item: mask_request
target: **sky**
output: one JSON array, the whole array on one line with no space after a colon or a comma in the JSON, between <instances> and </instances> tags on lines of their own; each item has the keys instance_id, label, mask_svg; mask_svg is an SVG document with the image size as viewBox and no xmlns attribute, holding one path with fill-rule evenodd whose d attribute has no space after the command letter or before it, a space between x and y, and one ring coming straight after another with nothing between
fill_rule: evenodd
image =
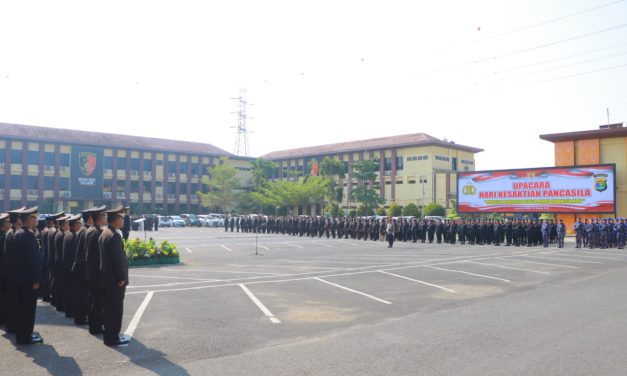
<instances>
[{"instance_id":1,"label":"sky","mask_svg":"<svg viewBox=\"0 0 627 376\"><path fill-rule=\"evenodd\" d=\"M284 149L421 132L456 143L486 149L475 157L477 170L553 166L553 144L539 139L540 134L596 129L607 122L608 107L611 123L627 121L627 0L531 0L349 1L335 0L299 1L185 1L115 1L22 1L0 0L0 122L97 131L202 142L233 152L236 140L237 102L234 98L244 95L248 103L248 138L251 157Z\"/></svg>"}]
</instances>

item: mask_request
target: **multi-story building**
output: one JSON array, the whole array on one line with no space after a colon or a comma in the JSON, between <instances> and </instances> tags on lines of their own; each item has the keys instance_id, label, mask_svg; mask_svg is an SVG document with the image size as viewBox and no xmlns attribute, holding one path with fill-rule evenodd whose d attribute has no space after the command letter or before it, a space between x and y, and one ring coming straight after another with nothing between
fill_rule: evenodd
<instances>
[{"instance_id":1,"label":"multi-story building","mask_svg":"<svg viewBox=\"0 0 627 376\"><path fill-rule=\"evenodd\" d=\"M41 205L40 212L51 212L59 209L72 212L96 205L104 204L108 205L127 204L138 212L154 212L159 209L167 213L202 212L197 192L205 190L201 178L208 175L207 168L218 162L221 157L228 156L233 165L240 170L240 178L244 183L248 178L251 158L237 157L210 144L62 129L0 123L0 196L5 210L22 206Z\"/></svg>"},{"instance_id":2,"label":"multi-story building","mask_svg":"<svg viewBox=\"0 0 627 376\"><path fill-rule=\"evenodd\" d=\"M627 217L627 129L623 123L601 125L598 129L561 133L540 135L540 139L554 143L555 149L555 166L581 166L601 164L615 164L616 168L616 214L586 215L577 216L582 218L597 217ZM560 214L558 218L563 219L567 226L570 231L575 220L575 214Z\"/></svg>"},{"instance_id":3,"label":"multi-story building","mask_svg":"<svg viewBox=\"0 0 627 376\"><path fill-rule=\"evenodd\" d=\"M451 141L442 140L423 133L403 135L340 143L271 152L261 157L275 162L279 166L273 178L284 179L296 175L305 175L310 172L312 164L319 163L327 156L344 162L347 172L343 183L345 188L344 196L348 201L342 206L347 209L356 207L356 202L351 201L349 193L356 183L351 175L351 164L356 161L367 160L376 160L379 164L377 180L373 186L379 190L380 197L385 198L385 206L395 203L402 206L413 203L420 207L434 202L449 208L451 199L456 197L457 171L475 171L474 155L484 150L458 144ZM319 208L312 208L312 212L321 212Z\"/></svg>"}]
</instances>

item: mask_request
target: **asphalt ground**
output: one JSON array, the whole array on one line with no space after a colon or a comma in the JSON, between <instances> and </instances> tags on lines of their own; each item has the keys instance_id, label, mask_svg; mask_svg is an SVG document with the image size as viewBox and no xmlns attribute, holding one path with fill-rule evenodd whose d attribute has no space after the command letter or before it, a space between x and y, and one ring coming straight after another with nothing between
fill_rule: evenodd
<instances>
[{"instance_id":1,"label":"asphalt ground","mask_svg":"<svg viewBox=\"0 0 627 376\"><path fill-rule=\"evenodd\" d=\"M392 250L383 242L233 233L218 229L192 229L166 228L146 236L174 241L181 255L182 265L132 268L125 302L123 328L133 338L127 347L111 348L43 303L38 304L36 331L46 340L44 345L17 347L6 334L0 338L0 375L434 375L627 375L627 365L624 361L627 342L627 252L620 250L575 250L572 241L567 241L566 249L407 243L397 242Z\"/></svg>"}]
</instances>

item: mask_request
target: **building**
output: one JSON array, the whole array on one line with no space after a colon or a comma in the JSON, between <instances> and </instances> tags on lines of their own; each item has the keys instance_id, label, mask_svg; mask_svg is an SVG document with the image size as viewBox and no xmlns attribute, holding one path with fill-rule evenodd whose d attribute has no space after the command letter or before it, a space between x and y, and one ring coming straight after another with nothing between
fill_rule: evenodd
<instances>
[{"instance_id":1,"label":"building","mask_svg":"<svg viewBox=\"0 0 627 376\"><path fill-rule=\"evenodd\" d=\"M196 192L205 190L201 179L207 175L207 169L225 156L231 159L234 166L240 170L242 182L248 179L251 158L237 157L210 144L62 129L0 123L0 196L5 210L22 206L41 205L40 212L53 212L59 210L74 212L96 205L105 204L111 206L119 204L129 204L135 212L150 212L161 211L167 213L202 212Z\"/></svg>"},{"instance_id":2,"label":"building","mask_svg":"<svg viewBox=\"0 0 627 376\"><path fill-rule=\"evenodd\" d=\"M597 129L592 130L562 133L540 135L541 139L554 143L555 151L555 166L581 166L599 164L616 164L616 217L627 217L627 130L622 123L601 126ZM564 219L568 229L572 229L575 218L575 214L565 214L557 217ZM610 217L614 215L595 215L595 217Z\"/></svg>"},{"instance_id":3,"label":"building","mask_svg":"<svg viewBox=\"0 0 627 376\"><path fill-rule=\"evenodd\" d=\"M344 162L347 172L344 185L345 189L344 196L349 200L342 206L346 209L358 206L349 199L348 193L356 183L351 177L351 163L355 161L367 160L376 160L379 164L378 178L373 187L379 189L380 197L385 199L386 207L393 203L402 206L413 203L420 207L434 202L450 208L450 200L456 197L457 184L456 171L475 171L474 155L483 149L460 145L453 142L439 139L423 133L410 134L293 149L271 152L261 157L274 161L279 166L273 178L284 179L296 175L308 175L312 165L327 157L333 158ZM315 212L320 214L320 208L315 208Z\"/></svg>"}]
</instances>

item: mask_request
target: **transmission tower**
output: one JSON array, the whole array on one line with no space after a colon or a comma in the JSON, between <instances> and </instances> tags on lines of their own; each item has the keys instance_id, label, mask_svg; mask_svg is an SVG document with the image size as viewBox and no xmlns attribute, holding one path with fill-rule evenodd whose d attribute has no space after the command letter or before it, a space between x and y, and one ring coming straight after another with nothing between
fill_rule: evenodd
<instances>
[{"instance_id":1,"label":"transmission tower","mask_svg":"<svg viewBox=\"0 0 627 376\"><path fill-rule=\"evenodd\" d=\"M234 154L238 156L243 156L248 157L250 156L248 140L248 135L247 122L248 118L246 110L247 106L252 105L248 103L245 96L247 92L241 88L239 97L231 98L233 100L237 100L238 111L232 113L237 115L238 121L238 125L230 128L237 128L237 135L234 150Z\"/></svg>"}]
</instances>

